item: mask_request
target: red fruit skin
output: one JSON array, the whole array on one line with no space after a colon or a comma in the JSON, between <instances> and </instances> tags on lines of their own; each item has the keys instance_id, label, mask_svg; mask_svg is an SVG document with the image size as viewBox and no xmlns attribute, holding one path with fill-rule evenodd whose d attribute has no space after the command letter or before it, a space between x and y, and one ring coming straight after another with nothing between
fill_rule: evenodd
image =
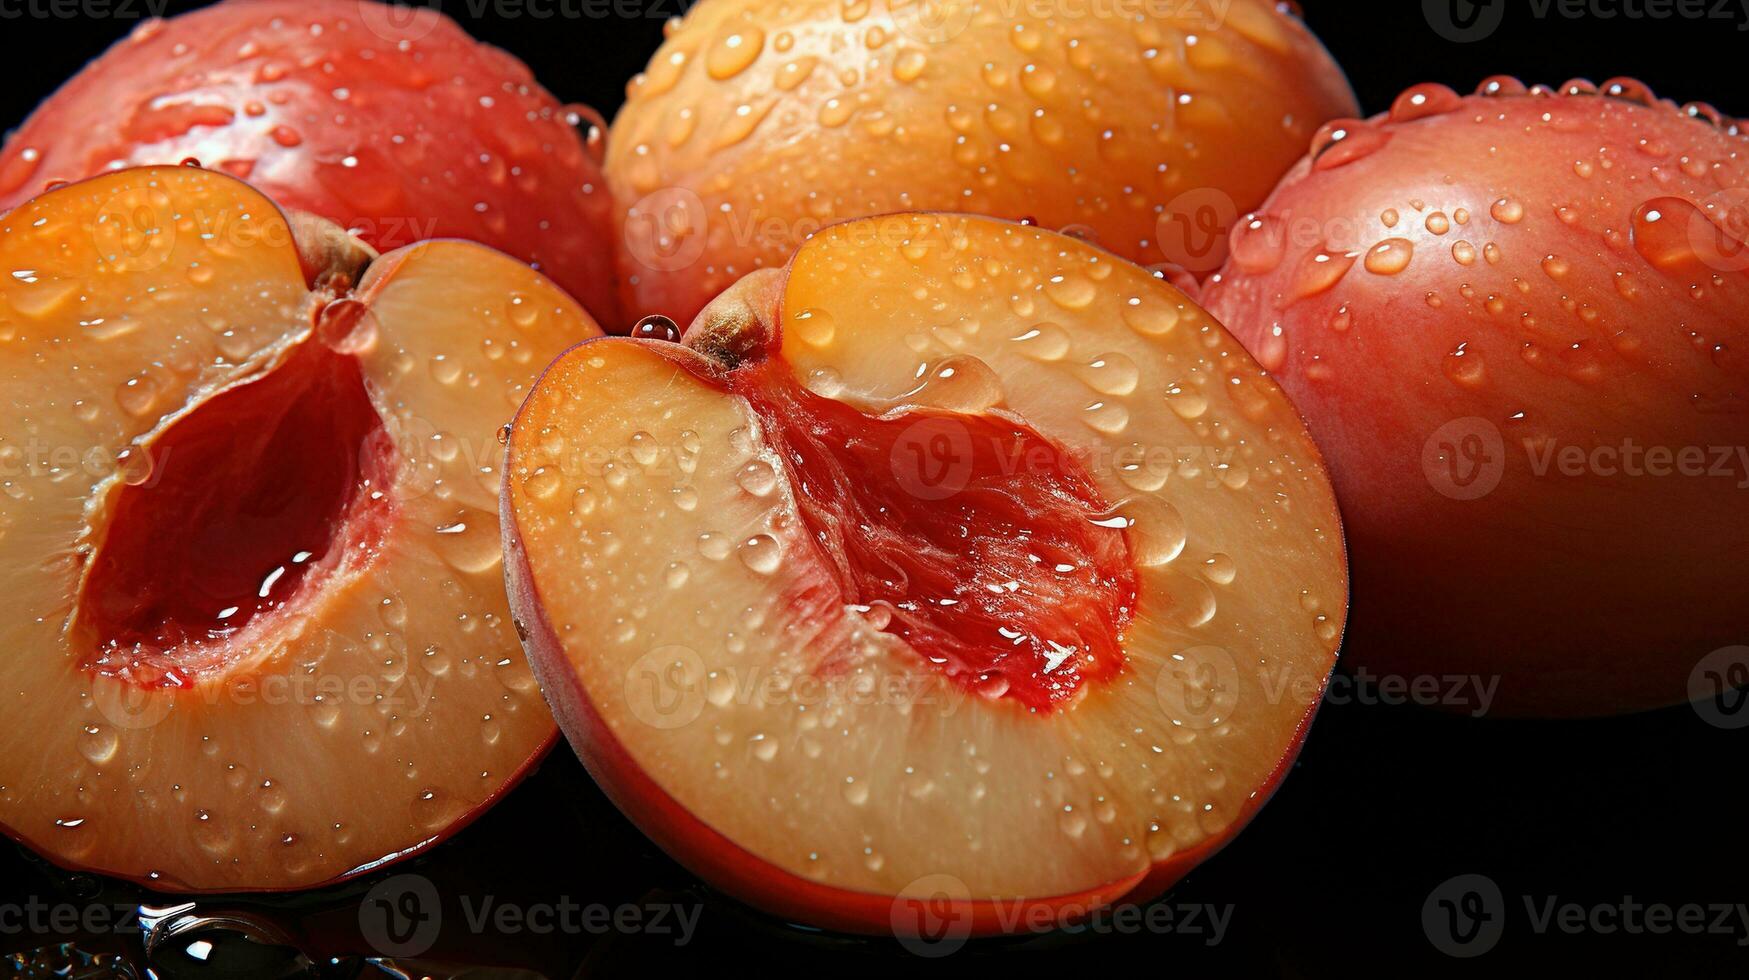
<instances>
[{"instance_id":1,"label":"red fruit skin","mask_svg":"<svg viewBox=\"0 0 1749 980\"><path fill-rule=\"evenodd\" d=\"M603 323L618 319L611 248L611 205L597 155L577 129L599 120L588 110L561 106L514 56L476 41L435 9L386 6L366 0L231 0L172 19L147 21L49 97L0 150L0 213L36 195L50 182L77 180L123 166L180 163L191 159L246 179L282 206L330 218L382 252L422 239L454 237L485 243L538 267L579 300Z\"/></svg>"},{"instance_id":2,"label":"red fruit skin","mask_svg":"<svg viewBox=\"0 0 1749 980\"><path fill-rule=\"evenodd\" d=\"M1571 83L1556 91L1493 78L1465 99L1440 86L1416 86L1389 113L1350 125L1321 158L1301 160L1256 215L1235 226L1230 259L1205 290L1202 303L1257 355L1299 406L1331 469L1348 532L1355 600L1343 660L1378 674L1477 676L1500 687L1490 706L1471 696L1444 708L1504 715L1591 717L1686 701L1698 661L1712 650L1749 639L1749 530L1742 517L1749 490L1749 437L1749 253L1737 248L1749 226L1749 140L1709 108L1657 102L1637 83ZM1639 447L1733 455L1729 475L1622 475L1628 440ZM1322 249L1354 264L1338 276L1312 257ZM1549 448L1588 455L1568 476Z\"/></svg>"}]
</instances>

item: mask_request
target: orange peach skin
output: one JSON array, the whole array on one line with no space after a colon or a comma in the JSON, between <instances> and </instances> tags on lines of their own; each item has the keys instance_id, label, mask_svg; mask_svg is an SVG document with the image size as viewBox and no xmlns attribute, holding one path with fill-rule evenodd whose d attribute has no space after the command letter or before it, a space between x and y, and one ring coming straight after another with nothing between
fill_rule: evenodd
<instances>
[{"instance_id":1,"label":"orange peach skin","mask_svg":"<svg viewBox=\"0 0 1749 980\"><path fill-rule=\"evenodd\" d=\"M605 167L618 204L621 289L627 315L662 313L685 325L716 294L756 268L779 266L810 232L838 220L904 210L951 210L1022 220L1078 234L1140 264L1171 262L1205 274L1220 265L1228 223L1260 202L1324 120L1358 111L1344 75L1305 26L1270 0L1234 0L1230 5L1174 4L1136 19L1067 7L1045 20L990 1L804 0L780 6L749 0L706 0L690 11L628 90L628 101L614 122Z\"/></svg>"}]
</instances>

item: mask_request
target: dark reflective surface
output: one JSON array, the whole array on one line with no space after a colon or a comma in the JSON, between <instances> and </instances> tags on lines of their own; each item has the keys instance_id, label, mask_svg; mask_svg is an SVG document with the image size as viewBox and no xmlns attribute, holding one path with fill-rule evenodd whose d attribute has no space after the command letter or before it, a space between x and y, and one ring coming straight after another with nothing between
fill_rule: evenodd
<instances>
[{"instance_id":1,"label":"dark reflective surface","mask_svg":"<svg viewBox=\"0 0 1749 980\"><path fill-rule=\"evenodd\" d=\"M231 976L617 976L645 972L863 975L960 972L972 963L1021 975L1055 975L1149 963L1178 976L1348 977L1371 966L1409 975L1454 975L1503 966L1626 975L1731 977L1749 970L1749 922L1741 908L1699 934L1657 934L1597 931L1624 902L1677 907L1746 903L1742 792L1745 732L1716 729L1687 707L1611 721L1558 724L1455 719L1413 706L1327 704L1294 774L1252 827L1136 921L1107 921L1092 929L974 942L937 959L920 958L898 942L823 935L776 922L714 894L655 850L602 796L562 746L527 782L467 831L418 859L336 888L301 895L184 901L49 867L10 844L0 859L1 951L43 949L34 976L70 964L73 976L123 975L148 963L164 978ZM1483 875L1498 888L1502 929L1497 945L1473 960L1441 953L1451 936L1422 917L1439 886L1458 875ZM1555 917L1539 932L1537 921L1551 902L1584 906L1589 925L1568 932ZM51 908L31 920L52 925L47 935L19 930L33 903ZM53 948L72 942L84 956L119 957L97 963ZM144 899L148 911L129 920L121 913ZM79 919L70 929L54 928L56 915Z\"/></svg>"}]
</instances>

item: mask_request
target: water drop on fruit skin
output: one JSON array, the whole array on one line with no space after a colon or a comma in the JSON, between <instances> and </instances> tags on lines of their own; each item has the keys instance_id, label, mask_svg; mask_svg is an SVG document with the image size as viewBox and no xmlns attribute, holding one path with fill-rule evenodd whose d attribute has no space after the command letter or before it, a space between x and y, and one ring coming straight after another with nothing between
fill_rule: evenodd
<instances>
[{"instance_id":1,"label":"water drop on fruit skin","mask_svg":"<svg viewBox=\"0 0 1749 980\"><path fill-rule=\"evenodd\" d=\"M969 414L979 414L1001 403L1004 393L1000 379L988 365L979 358L963 355L953 355L937 364L921 385L897 399L899 403L940 409Z\"/></svg>"},{"instance_id":2,"label":"water drop on fruit skin","mask_svg":"<svg viewBox=\"0 0 1749 980\"><path fill-rule=\"evenodd\" d=\"M677 342L681 339L682 331L672 318L658 314L644 317L635 324L630 335L637 339Z\"/></svg>"},{"instance_id":3,"label":"water drop on fruit skin","mask_svg":"<svg viewBox=\"0 0 1749 980\"><path fill-rule=\"evenodd\" d=\"M1322 293L1333 287L1354 264L1355 256L1345 252L1330 252L1323 249L1306 254L1296 269L1292 284L1292 292L1295 298L1301 299Z\"/></svg>"},{"instance_id":4,"label":"water drop on fruit skin","mask_svg":"<svg viewBox=\"0 0 1749 980\"><path fill-rule=\"evenodd\" d=\"M1389 112L1390 122L1405 123L1453 111L1461 106L1461 98L1449 87L1435 83L1423 83L1404 90L1393 103Z\"/></svg>"},{"instance_id":5,"label":"water drop on fruit skin","mask_svg":"<svg viewBox=\"0 0 1749 980\"><path fill-rule=\"evenodd\" d=\"M1121 352L1110 352L1099 357L1090 362L1078 372L1084 383L1097 392L1110 396L1125 396L1133 392L1139 383L1140 371L1134 360Z\"/></svg>"},{"instance_id":6,"label":"water drop on fruit skin","mask_svg":"<svg viewBox=\"0 0 1749 980\"><path fill-rule=\"evenodd\" d=\"M1158 496L1146 495L1121 502L1103 513L1092 515L1088 519L1096 525L1124 531L1129 542L1132 558L1139 567L1151 567L1168 564L1177 558L1186 545L1188 532L1182 516L1170 502Z\"/></svg>"},{"instance_id":7,"label":"water drop on fruit skin","mask_svg":"<svg viewBox=\"0 0 1749 980\"><path fill-rule=\"evenodd\" d=\"M1263 274L1274 270L1282 260L1286 247L1286 232L1279 218L1267 215L1254 215L1236 224L1230 240L1230 253L1233 261L1242 271L1252 274Z\"/></svg>"},{"instance_id":8,"label":"water drop on fruit skin","mask_svg":"<svg viewBox=\"0 0 1749 980\"><path fill-rule=\"evenodd\" d=\"M1367 252L1364 261L1364 266L1368 272L1381 275L1396 275L1408 266L1413 256L1413 244L1406 238L1391 238L1380 242Z\"/></svg>"},{"instance_id":9,"label":"water drop on fruit skin","mask_svg":"<svg viewBox=\"0 0 1749 980\"><path fill-rule=\"evenodd\" d=\"M804 309L791 316L791 326L797 337L807 344L817 348L826 347L832 343L836 335L835 321L828 311L817 309Z\"/></svg>"},{"instance_id":10,"label":"water drop on fruit skin","mask_svg":"<svg viewBox=\"0 0 1749 980\"><path fill-rule=\"evenodd\" d=\"M1480 353L1467 350L1467 345L1460 345L1457 349L1446 355L1442 365L1443 372L1453 382L1463 387L1473 389L1482 387L1485 381L1485 363Z\"/></svg>"},{"instance_id":11,"label":"water drop on fruit skin","mask_svg":"<svg viewBox=\"0 0 1749 980\"><path fill-rule=\"evenodd\" d=\"M782 548L775 538L768 534L761 533L751 537L742 543L738 550L739 557L745 566L762 575L771 575L780 567L782 560Z\"/></svg>"},{"instance_id":12,"label":"water drop on fruit skin","mask_svg":"<svg viewBox=\"0 0 1749 980\"><path fill-rule=\"evenodd\" d=\"M1023 356L1036 361L1051 362L1059 360L1066 356L1072 346L1069 334L1061 327L1049 322L1041 322L1013 336L1010 340L1016 344Z\"/></svg>"},{"instance_id":13,"label":"water drop on fruit skin","mask_svg":"<svg viewBox=\"0 0 1749 980\"><path fill-rule=\"evenodd\" d=\"M1310 149L1314 170L1328 171L1367 157L1381 149L1391 138L1391 134L1362 120L1338 119L1324 124L1313 137Z\"/></svg>"},{"instance_id":14,"label":"water drop on fruit skin","mask_svg":"<svg viewBox=\"0 0 1749 980\"><path fill-rule=\"evenodd\" d=\"M765 497L772 493L777 484L777 474L771 465L763 459L755 459L750 461L737 473L737 483L747 493L756 497Z\"/></svg>"}]
</instances>

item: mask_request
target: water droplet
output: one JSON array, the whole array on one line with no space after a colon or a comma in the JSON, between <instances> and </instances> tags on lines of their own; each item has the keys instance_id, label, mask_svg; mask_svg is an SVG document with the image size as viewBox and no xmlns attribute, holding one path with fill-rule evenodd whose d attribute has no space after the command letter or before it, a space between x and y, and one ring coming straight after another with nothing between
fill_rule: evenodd
<instances>
[{"instance_id":1,"label":"water droplet","mask_svg":"<svg viewBox=\"0 0 1749 980\"><path fill-rule=\"evenodd\" d=\"M764 46L765 34L759 27L747 26L720 36L711 46L705 56L706 69L710 77L720 81L729 79L743 71L756 60Z\"/></svg>"},{"instance_id":2,"label":"water droplet","mask_svg":"<svg viewBox=\"0 0 1749 980\"><path fill-rule=\"evenodd\" d=\"M791 317L791 325L799 339L811 346L818 348L826 347L832 343L836 335L835 321L830 313L824 310L811 308L799 311Z\"/></svg>"},{"instance_id":3,"label":"water droplet","mask_svg":"<svg viewBox=\"0 0 1749 980\"><path fill-rule=\"evenodd\" d=\"M1130 300L1124 309L1123 317L1127 325L1138 334L1149 337L1162 336L1171 331L1180 318L1180 313L1176 308L1137 297Z\"/></svg>"},{"instance_id":4,"label":"water droplet","mask_svg":"<svg viewBox=\"0 0 1749 980\"><path fill-rule=\"evenodd\" d=\"M1286 233L1280 219L1270 215L1254 215L1236 226L1231 239L1230 247L1232 259L1241 270L1247 273L1260 275L1274 270L1283 258L1286 246Z\"/></svg>"},{"instance_id":5,"label":"water droplet","mask_svg":"<svg viewBox=\"0 0 1749 980\"><path fill-rule=\"evenodd\" d=\"M1208 410L1208 399L1192 385L1174 382L1166 388L1166 399L1169 406L1179 417L1187 421L1199 418Z\"/></svg>"},{"instance_id":6,"label":"water droplet","mask_svg":"<svg viewBox=\"0 0 1749 980\"><path fill-rule=\"evenodd\" d=\"M563 480L557 469L542 466L535 469L523 482L524 493L537 500L550 500L559 492Z\"/></svg>"},{"instance_id":7,"label":"water droplet","mask_svg":"<svg viewBox=\"0 0 1749 980\"><path fill-rule=\"evenodd\" d=\"M455 520L436 528L434 546L440 557L458 571L469 574L482 574L497 568L502 558L502 547L496 515L471 508L464 508Z\"/></svg>"},{"instance_id":8,"label":"water droplet","mask_svg":"<svg viewBox=\"0 0 1749 980\"><path fill-rule=\"evenodd\" d=\"M1320 249L1308 253L1299 263L1292 282L1292 292L1296 298L1304 298L1320 294L1331 289L1352 266L1356 257L1346 252L1331 252Z\"/></svg>"},{"instance_id":9,"label":"water droplet","mask_svg":"<svg viewBox=\"0 0 1749 980\"><path fill-rule=\"evenodd\" d=\"M1447 354L1443 360L1442 367L1446 376L1455 383L1467 388L1480 388L1485 382L1485 363L1480 353L1467 350L1466 345L1460 344L1458 348Z\"/></svg>"},{"instance_id":10,"label":"water droplet","mask_svg":"<svg viewBox=\"0 0 1749 980\"><path fill-rule=\"evenodd\" d=\"M79 748L82 755L95 765L104 765L113 759L118 749L119 739L116 732L111 729L90 724L83 729L79 742ZM148 697L154 695L142 695Z\"/></svg>"},{"instance_id":11,"label":"water droplet","mask_svg":"<svg viewBox=\"0 0 1749 980\"><path fill-rule=\"evenodd\" d=\"M1408 266L1413 256L1413 244L1406 238L1390 238L1376 244L1365 254L1364 265L1367 271L1381 275L1396 275Z\"/></svg>"},{"instance_id":12,"label":"water droplet","mask_svg":"<svg viewBox=\"0 0 1749 980\"><path fill-rule=\"evenodd\" d=\"M777 474L771 465L763 459L754 459L746 463L737 474L737 482L744 491L756 497L764 497L773 492L777 484Z\"/></svg>"},{"instance_id":13,"label":"water droplet","mask_svg":"<svg viewBox=\"0 0 1749 980\"><path fill-rule=\"evenodd\" d=\"M707 531L700 534L697 541L697 547L700 554L710 560L717 561L726 558L732 550L732 544L727 536L717 532Z\"/></svg>"},{"instance_id":14,"label":"water droplet","mask_svg":"<svg viewBox=\"0 0 1749 980\"><path fill-rule=\"evenodd\" d=\"M1128 410L1121 404L1114 401L1099 400L1090 403L1083 409L1082 422L1094 430L1110 435L1119 434L1127 428L1130 418Z\"/></svg>"},{"instance_id":15,"label":"water droplet","mask_svg":"<svg viewBox=\"0 0 1749 980\"><path fill-rule=\"evenodd\" d=\"M662 315L651 315L640 319L634 326L630 334L634 339L655 340L670 342L679 342L682 336L681 328L670 318Z\"/></svg>"},{"instance_id":16,"label":"water droplet","mask_svg":"<svg viewBox=\"0 0 1749 980\"><path fill-rule=\"evenodd\" d=\"M1069 352L1071 345L1069 334L1060 326L1049 322L1042 322L1010 338L1019 348L1022 355L1036 361L1049 362L1060 360Z\"/></svg>"},{"instance_id":17,"label":"water droplet","mask_svg":"<svg viewBox=\"0 0 1749 980\"><path fill-rule=\"evenodd\" d=\"M1391 134L1364 121L1351 119L1338 119L1323 124L1312 139L1310 150L1315 170L1326 171L1338 168L1364 158L1376 152L1389 142Z\"/></svg>"},{"instance_id":18,"label":"water droplet","mask_svg":"<svg viewBox=\"0 0 1749 980\"><path fill-rule=\"evenodd\" d=\"M906 49L898 54L893 61L893 75L900 82L911 82L920 77L927 65L928 61L927 57L923 51L916 49Z\"/></svg>"},{"instance_id":19,"label":"water droplet","mask_svg":"<svg viewBox=\"0 0 1749 980\"><path fill-rule=\"evenodd\" d=\"M1121 502L1103 513L1092 516L1089 520L1100 526L1124 531L1134 560L1140 567L1153 567L1167 564L1176 559L1184 548L1187 540L1187 526L1174 505L1159 496L1145 495Z\"/></svg>"},{"instance_id":20,"label":"water droplet","mask_svg":"<svg viewBox=\"0 0 1749 980\"><path fill-rule=\"evenodd\" d=\"M146 416L153 408L161 392L161 387L154 377L146 372L124 381L117 389L116 395L117 404L128 414L138 417Z\"/></svg>"},{"instance_id":21,"label":"water droplet","mask_svg":"<svg viewBox=\"0 0 1749 980\"><path fill-rule=\"evenodd\" d=\"M897 399L897 403L971 414L982 413L1002 402L1004 392L999 377L982 359L966 355L952 355L937 364L921 385Z\"/></svg>"},{"instance_id":22,"label":"water droplet","mask_svg":"<svg viewBox=\"0 0 1749 980\"><path fill-rule=\"evenodd\" d=\"M750 569L760 574L769 575L775 572L782 563L782 547L772 535L761 533L750 537L739 546L738 553L741 561Z\"/></svg>"},{"instance_id":23,"label":"water droplet","mask_svg":"<svg viewBox=\"0 0 1749 980\"><path fill-rule=\"evenodd\" d=\"M1139 379L1139 370L1133 359L1123 353L1111 352L1094 359L1078 372L1082 381L1095 391L1112 396L1128 395L1136 389Z\"/></svg>"},{"instance_id":24,"label":"water droplet","mask_svg":"<svg viewBox=\"0 0 1749 980\"><path fill-rule=\"evenodd\" d=\"M1229 556L1223 553L1215 553L1203 562L1202 571L1203 576L1211 582L1220 585L1228 585L1235 579L1237 570L1235 561Z\"/></svg>"},{"instance_id":25,"label":"water droplet","mask_svg":"<svg viewBox=\"0 0 1749 980\"><path fill-rule=\"evenodd\" d=\"M1461 106L1462 101L1455 91L1446 86L1435 83L1422 83L1405 90L1393 103L1389 112L1389 119L1396 123L1404 123L1450 112Z\"/></svg>"},{"instance_id":26,"label":"water droplet","mask_svg":"<svg viewBox=\"0 0 1749 980\"><path fill-rule=\"evenodd\" d=\"M1045 294L1061 308L1068 310L1079 310L1088 307L1097 295L1097 291L1092 281L1079 274L1072 273L1050 277L1045 286Z\"/></svg>"}]
</instances>

